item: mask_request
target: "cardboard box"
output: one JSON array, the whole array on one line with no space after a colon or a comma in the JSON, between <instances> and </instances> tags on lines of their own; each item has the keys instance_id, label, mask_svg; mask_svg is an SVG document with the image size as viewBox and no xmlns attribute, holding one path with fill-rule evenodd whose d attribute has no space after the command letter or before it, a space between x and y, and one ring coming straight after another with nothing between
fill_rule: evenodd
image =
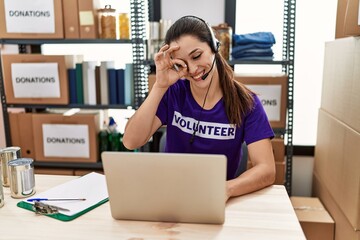
<instances>
[{"instance_id":1,"label":"cardboard box","mask_svg":"<svg viewBox=\"0 0 360 240\"><path fill-rule=\"evenodd\" d=\"M90 0L77 0L78 4L79 24L80 38L83 39L94 39L98 37L97 18L95 17L96 15L95 9L98 8L98 1Z\"/></svg>"},{"instance_id":2,"label":"cardboard box","mask_svg":"<svg viewBox=\"0 0 360 240\"><path fill-rule=\"evenodd\" d=\"M32 1L14 0L0 0L0 38L17 39L59 39L63 38L63 34L62 5L61 0ZM21 8L16 7L21 4ZM5 1L8 4L5 6Z\"/></svg>"},{"instance_id":3,"label":"cardboard box","mask_svg":"<svg viewBox=\"0 0 360 240\"><path fill-rule=\"evenodd\" d=\"M341 38L351 36L359 36L360 34L360 27L358 23L358 18L360 17L359 12L359 0L338 0L337 10L336 27L335 38Z\"/></svg>"},{"instance_id":4,"label":"cardboard box","mask_svg":"<svg viewBox=\"0 0 360 240\"><path fill-rule=\"evenodd\" d=\"M335 225L334 221L324 207L318 198L302 197L293 197L295 196L289 198L293 206L298 219L303 230L307 240L334 240Z\"/></svg>"},{"instance_id":5,"label":"cardboard box","mask_svg":"<svg viewBox=\"0 0 360 240\"><path fill-rule=\"evenodd\" d=\"M2 55L2 62L6 100L8 104L69 104L69 96L67 75L64 56L55 56L32 54L22 54L18 55Z\"/></svg>"},{"instance_id":6,"label":"cardboard box","mask_svg":"<svg viewBox=\"0 0 360 240\"><path fill-rule=\"evenodd\" d=\"M324 110L320 109L319 114L317 140L315 150L314 172L320 179L336 203L352 225L354 229L360 230L360 146L360 133L356 131L334 117Z\"/></svg>"},{"instance_id":7,"label":"cardboard box","mask_svg":"<svg viewBox=\"0 0 360 240\"><path fill-rule=\"evenodd\" d=\"M270 123L273 128L286 128L286 120L287 98L287 89L288 79L287 75L236 75L235 78L238 81L244 84L256 93L257 93L261 101L268 116Z\"/></svg>"},{"instance_id":8,"label":"cardboard box","mask_svg":"<svg viewBox=\"0 0 360 240\"><path fill-rule=\"evenodd\" d=\"M104 174L104 171L99 170L87 169L75 169L74 171L74 175L77 176L83 176L92 172L96 172L102 174Z\"/></svg>"},{"instance_id":9,"label":"cardboard box","mask_svg":"<svg viewBox=\"0 0 360 240\"><path fill-rule=\"evenodd\" d=\"M360 133L360 52L360 37L348 37L329 42L326 43L324 65L322 90L321 107L335 117Z\"/></svg>"},{"instance_id":10,"label":"cardboard box","mask_svg":"<svg viewBox=\"0 0 360 240\"><path fill-rule=\"evenodd\" d=\"M10 129L11 141L12 146L17 146L21 148L21 153L22 157L35 159L35 152L34 139L33 132L32 113L14 113L8 112Z\"/></svg>"},{"instance_id":11,"label":"cardboard box","mask_svg":"<svg viewBox=\"0 0 360 240\"><path fill-rule=\"evenodd\" d=\"M77 114L70 116L65 116L61 114L33 114L33 127L35 143L36 157L36 161L61 162L98 162L98 142L97 135L99 131L99 114Z\"/></svg>"},{"instance_id":12,"label":"cardboard box","mask_svg":"<svg viewBox=\"0 0 360 240\"><path fill-rule=\"evenodd\" d=\"M80 28L79 21L79 17L78 4L77 0L62 0L63 10L63 17L64 37L67 39L79 39L80 37L80 33L79 26Z\"/></svg>"},{"instance_id":13,"label":"cardboard box","mask_svg":"<svg viewBox=\"0 0 360 240\"><path fill-rule=\"evenodd\" d=\"M274 138L271 140L274 156L276 162L284 162L285 160L285 148L284 139L282 138Z\"/></svg>"},{"instance_id":14,"label":"cardboard box","mask_svg":"<svg viewBox=\"0 0 360 240\"><path fill-rule=\"evenodd\" d=\"M335 222L335 236L334 240L360 240L360 231L355 231L353 227L348 220L339 206L331 195L329 190L326 187L324 183L316 173L314 173L313 178L313 185L312 187L314 196L319 197L322 202Z\"/></svg>"}]
</instances>

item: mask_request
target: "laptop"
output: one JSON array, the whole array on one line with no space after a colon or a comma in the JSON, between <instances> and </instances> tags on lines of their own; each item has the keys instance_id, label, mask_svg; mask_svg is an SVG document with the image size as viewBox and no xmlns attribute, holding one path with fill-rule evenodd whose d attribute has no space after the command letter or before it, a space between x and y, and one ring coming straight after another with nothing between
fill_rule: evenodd
<instances>
[{"instance_id":1,"label":"laptop","mask_svg":"<svg viewBox=\"0 0 360 240\"><path fill-rule=\"evenodd\" d=\"M112 217L119 220L132 220L189 223L221 224L224 222L226 195L226 156L222 155L197 154L160 153L130 152L103 152L102 155L103 166L106 178L107 186Z\"/></svg>"}]
</instances>

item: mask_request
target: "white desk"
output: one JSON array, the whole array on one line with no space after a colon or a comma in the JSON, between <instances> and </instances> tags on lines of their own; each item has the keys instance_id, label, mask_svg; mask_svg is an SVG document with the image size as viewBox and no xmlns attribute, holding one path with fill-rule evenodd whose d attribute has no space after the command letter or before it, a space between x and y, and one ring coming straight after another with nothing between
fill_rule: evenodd
<instances>
[{"instance_id":1,"label":"white desk","mask_svg":"<svg viewBox=\"0 0 360 240\"><path fill-rule=\"evenodd\" d=\"M21 199L11 199L9 188L4 188L5 196L5 204L0 210L0 239L8 240L15 239L39 240L46 239L116 239L137 240L160 239L165 240L202 239L206 240L215 239L223 240L228 239L273 240L292 240L305 238L284 186L275 185L265 189L243 196L231 199L227 202L225 222L223 225L189 224L155 222L123 221L114 220L111 216L108 202L70 222L64 222L44 216L37 215L33 212L15 206ZM36 189L38 193L75 178L71 176L36 175Z\"/></svg>"}]
</instances>

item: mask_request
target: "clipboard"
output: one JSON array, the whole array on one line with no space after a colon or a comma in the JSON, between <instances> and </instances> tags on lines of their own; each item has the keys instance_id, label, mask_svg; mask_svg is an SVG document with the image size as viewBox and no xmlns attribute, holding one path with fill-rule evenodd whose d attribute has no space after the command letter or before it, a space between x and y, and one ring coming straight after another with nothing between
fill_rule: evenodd
<instances>
[{"instance_id":1,"label":"clipboard","mask_svg":"<svg viewBox=\"0 0 360 240\"><path fill-rule=\"evenodd\" d=\"M46 214L46 216L57 219L63 221L70 221L86 213L108 201L108 195L105 176L98 173L93 172L76 179L72 180L40 193L30 197L27 199L34 198L85 198L85 201L66 201L52 202L49 204L56 207L68 209L70 211L64 211L59 208L59 213L53 214ZM17 206L31 211L34 211L32 202L28 202L26 198L26 200L18 202Z\"/></svg>"}]
</instances>

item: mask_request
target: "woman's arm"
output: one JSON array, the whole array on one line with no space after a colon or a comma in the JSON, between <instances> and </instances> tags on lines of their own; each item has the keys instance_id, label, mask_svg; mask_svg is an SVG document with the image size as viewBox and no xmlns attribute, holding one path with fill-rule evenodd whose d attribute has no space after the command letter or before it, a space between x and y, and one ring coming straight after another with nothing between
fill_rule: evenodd
<instances>
[{"instance_id":1,"label":"woman's arm","mask_svg":"<svg viewBox=\"0 0 360 240\"><path fill-rule=\"evenodd\" d=\"M129 120L126 125L124 134L123 138L123 142L124 146L128 149L135 149L144 145L162 124L160 120L156 115L157 108L166 90L162 88L158 88L155 83L150 93L146 99L140 107L135 113Z\"/></svg>"},{"instance_id":2,"label":"woman's arm","mask_svg":"<svg viewBox=\"0 0 360 240\"><path fill-rule=\"evenodd\" d=\"M227 188L226 192L228 198L245 194L261 189L270 185L274 183L275 179L276 170L275 169L275 162L273 153L272 146L270 139L264 139L259 141L252 143L247 146L248 148L249 159L251 160L253 167L246 171L238 177L234 179L227 181Z\"/></svg>"},{"instance_id":3,"label":"woman's arm","mask_svg":"<svg viewBox=\"0 0 360 240\"><path fill-rule=\"evenodd\" d=\"M149 95L136 112L129 120L125 128L123 139L124 146L128 149L134 149L143 146L150 138L154 133L162 124L160 120L156 115L157 109L161 100L168 88L187 73L187 68L185 63L181 60L171 58L171 53L179 49L179 46L168 47L170 45L164 45L155 56L154 59L156 67L156 81ZM173 68L174 64L177 64L183 68L178 71Z\"/></svg>"}]
</instances>

